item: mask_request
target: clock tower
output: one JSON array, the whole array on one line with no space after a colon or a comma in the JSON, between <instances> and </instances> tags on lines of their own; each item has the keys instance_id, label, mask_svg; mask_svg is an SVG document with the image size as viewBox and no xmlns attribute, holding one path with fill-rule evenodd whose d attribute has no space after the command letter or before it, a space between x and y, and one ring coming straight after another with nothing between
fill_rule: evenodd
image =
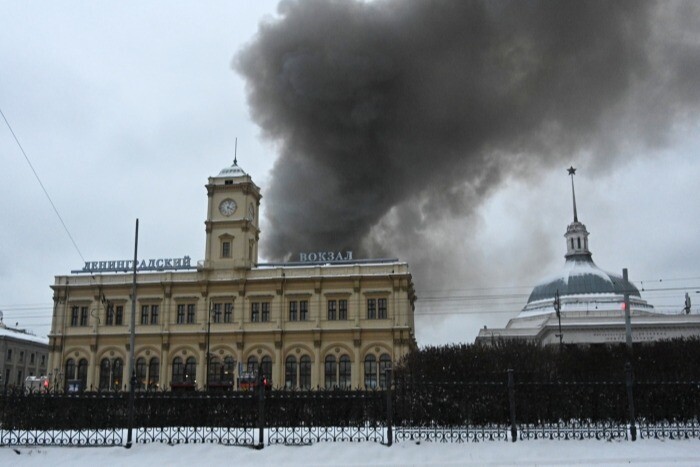
<instances>
[{"instance_id":1,"label":"clock tower","mask_svg":"<svg viewBox=\"0 0 700 467\"><path fill-rule=\"evenodd\" d=\"M233 165L222 169L217 176L209 177L206 187L208 199L207 218L205 222L206 236L205 269L215 270L226 269L249 269L255 266L258 260L259 218L259 208L261 196L259 187L255 185L250 176L239 167L235 158Z\"/></svg>"}]
</instances>

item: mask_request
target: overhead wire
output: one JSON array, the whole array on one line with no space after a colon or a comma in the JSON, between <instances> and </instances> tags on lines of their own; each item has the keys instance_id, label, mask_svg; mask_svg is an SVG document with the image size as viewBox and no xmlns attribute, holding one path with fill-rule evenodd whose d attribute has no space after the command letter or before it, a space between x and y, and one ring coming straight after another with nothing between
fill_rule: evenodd
<instances>
[{"instance_id":1,"label":"overhead wire","mask_svg":"<svg viewBox=\"0 0 700 467\"><path fill-rule=\"evenodd\" d=\"M60 222L71 241L78 254L84 263L86 262L77 244L63 219L34 167L24 149L13 129L1 108L0 109L0 113L6 125L29 166L42 189Z\"/></svg>"}]
</instances>

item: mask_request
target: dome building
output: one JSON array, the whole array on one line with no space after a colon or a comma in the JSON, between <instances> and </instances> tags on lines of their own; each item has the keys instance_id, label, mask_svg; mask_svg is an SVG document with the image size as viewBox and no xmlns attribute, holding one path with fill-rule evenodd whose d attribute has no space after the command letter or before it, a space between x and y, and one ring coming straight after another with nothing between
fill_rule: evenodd
<instances>
[{"instance_id":1,"label":"dome building","mask_svg":"<svg viewBox=\"0 0 700 467\"><path fill-rule=\"evenodd\" d=\"M537 342L541 344L582 344L626 342L625 316L625 301L629 303L633 342L650 341L680 337L700 336L700 315L694 314L670 315L655 312L654 307L643 299L637 287L625 277L602 270L593 261L588 241L589 234L585 225L578 220L573 177L576 169L572 167L568 169L571 178L573 206L573 222L568 225L565 235L566 247L565 264L560 272L541 281L533 289L526 304L517 316L509 321L505 328L481 329L476 339L477 343L489 344L499 339L519 339Z\"/></svg>"}]
</instances>

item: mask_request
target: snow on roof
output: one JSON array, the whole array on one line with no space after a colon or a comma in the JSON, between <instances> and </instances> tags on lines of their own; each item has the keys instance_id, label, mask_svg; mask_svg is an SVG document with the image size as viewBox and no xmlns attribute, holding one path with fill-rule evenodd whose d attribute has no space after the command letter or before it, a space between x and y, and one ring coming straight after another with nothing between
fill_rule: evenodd
<instances>
[{"instance_id":1,"label":"snow on roof","mask_svg":"<svg viewBox=\"0 0 700 467\"><path fill-rule=\"evenodd\" d=\"M0 337L5 337L37 343L47 345L49 341L47 337L40 337L30 333L25 330L16 329L8 327L2 323L0 323Z\"/></svg>"},{"instance_id":2,"label":"snow on roof","mask_svg":"<svg viewBox=\"0 0 700 467\"><path fill-rule=\"evenodd\" d=\"M530 303L545 299L553 299L558 290L560 296L587 294L621 294L628 293L634 296L640 296L638 289L620 276L603 271L596 265L588 255L577 255L567 259L561 272L542 281L534 288L527 302Z\"/></svg>"}]
</instances>

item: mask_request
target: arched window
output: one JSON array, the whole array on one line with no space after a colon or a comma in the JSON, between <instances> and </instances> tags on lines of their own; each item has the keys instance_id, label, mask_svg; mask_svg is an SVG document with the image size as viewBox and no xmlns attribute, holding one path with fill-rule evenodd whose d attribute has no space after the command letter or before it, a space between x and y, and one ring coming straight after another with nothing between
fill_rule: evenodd
<instances>
[{"instance_id":1,"label":"arched window","mask_svg":"<svg viewBox=\"0 0 700 467\"><path fill-rule=\"evenodd\" d=\"M144 389L146 384L147 374L147 370L146 359L143 357L139 357L136 362L136 366L135 368L137 380L137 389Z\"/></svg>"},{"instance_id":2,"label":"arched window","mask_svg":"<svg viewBox=\"0 0 700 467\"><path fill-rule=\"evenodd\" d=\"M337 384L337 369L336 360L335 356L331 355L327 355L325 359L324 366L324 386L329 389L335 387Z\"/></svg>"},{"instance_id":3,"label":"arched window","mask_svg":"<svg viewBox=\"0 0 700 467\"><path fill-rule=\"evenodd\" d=\"M305 355L300 358L299 371L299 386L303 389L311 389L311 358L307 355Z\"/></svg>"},{"instance_id":4,"label":"arched window","mask_svg":"<svg viewBox=\"0 0 700 467\"><path fill-rule=\"evenodd\" d=\"M247 366L247 371L252 373L253 372L257 371L258 367L258 361L257 357L253 356L248 357Z\"/></svg>"},{"instance_id":5,"label":"arched window","mask_svg":"<svg viewBox=\"0 0 700 467\"><path fill-rule=\"evenodd\" d=\"M123 362L119 357L113 361L112 368L112 379L110 383L111 388L115 390L120 390L123 378Z\"/></svg>"},{"instance_id":6,"label":"arched window","mask_svg":"<svg viewBox=\"0 0 700 467\"><path fill-rule=\"evenodd\" d=\"M389 386L386 378L386 370L391 369L391 357L385 353L380 356L379 363L379 384L380 388L385 389Z\"/></svg>"},{"instance_id":7,"label":"arched window","mask_svg":"<svg viewBox=\"0 0 700 467\"><path fill-rule=\"evenodd\" d=\"M376 357L370 354L365 357L364 364L364 384L367 389L373 389L377 387L377 366Z\"/></svg>"},{"instance_id":8,"label":"arched window","mask_svg":"<svg viewBox=\"0 0 700 467\"><path fill-rule=\"evenodd\" d=\"M272 360L270 356L263 356L261 362L261 369L263 376L270 380L272 375Z\"/></svg>"},{"instance_id":9,"label":"arched window","mask_svg":"<svg viewBox=\"0 0 700 467\"><path fill-rule=\"evenodd\" d=\"M160 362L158 357L152 357L149 363L148 389L157 389L159 382Z\"/></svg>"},{"instance_id":10,"label":"arched window","mask_svg":"<svg viewBox=\"0 0 700 467\"><path fill-rule=\"evenodd\" d=\"M188 357L185 364L185 381L188 382L192 382L192 383L196 382L196 359L193 357Z\"/></svg>"},{"instance_id":11,"label":"arched window","mask_svg":"<svg viewBox=\"0 0 700 467\"><path fill-rule=\"evenodd\" d=\"M64 375L64 381L75 379L75 360L71 358L66 361Z\"/></svg>"},{"instance_id":12,"label":"arched window","mask_svg":"<svg viewBox=\"0 0 700 467\"><path fill-rule=\"evenodd\" d=\"M350 359L348 355L341 355L339 362L339 377L338 384L340 388L349 389L352 383L351 376L351 363Z\"/></svg>"},{"instance_id":13,"label":"arched window","mask_svg":"<svg viewBox=\"0 0 700 467\"><path fill-rule=\"evenodd\" d=\"M182 358L178 357L174 357L172 365L172 383L178 384L184 382L184 367Z\"/></svg>"},{"instance_id":14,"label":"arched window","mask_svg":"<svg viewBox=\"0 0 700 467\"><path fill-rule=\"evenodd\" d=\"M79 362L77 372L76 379L80 380L81 384L81 389L84 390L86 389L87 381L88 363L87 359L82 358Z\"/></svg>"},{"instance_id":15,"label":"arched window","mask_svg":"<svg viewBox=\"0 0 700 467\"><path fill-rule=\"evenodd\" d=\"M101 360L100 366L99 387L100 390L106 390L110 389L111 373L111 365L110 360L106 358Z\"/></svg>"},{"instance_id":16,"label":"arched window","mask_svg":"<svg viewBox=\"0 0 700 467\"><path fill-rule=\"evenodd\" d=\"M220 383L221 379L221 360L217 357L210 357L209 363L208 380L208 384L216 384Z\"/></svg>"},{"instance_id":17,"label":"arched window","mask_svg":"<svg viewBox=\"0 0 700 467\"><path fill-rule=\"evenodd\" d=\"M285 362L285 388L293 388L297 387L297 364L295 356L288 356Z\"/></svg>"},{"instance_id":18,"label":"arched window","mask_svg":"<svg viewBox=\"0 0 700 467\"><path fill-rule=\"evenodd\" d=\"M222 369L223 373L222 380L224 382L231 383L232 385L234 379L235 365L235 359L231 356L227 356L224 360L224 364Z\"/></svg>"}]
</instances>

